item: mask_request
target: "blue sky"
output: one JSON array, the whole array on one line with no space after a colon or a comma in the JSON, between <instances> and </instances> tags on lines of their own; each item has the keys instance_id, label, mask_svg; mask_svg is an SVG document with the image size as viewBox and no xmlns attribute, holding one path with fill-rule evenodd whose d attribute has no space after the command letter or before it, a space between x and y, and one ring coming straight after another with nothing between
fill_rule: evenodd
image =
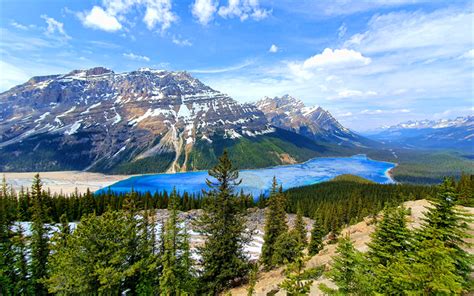
<instances>
[{"instance_id":1,"label":"blue sky","mask_svg":"<svg viewBox=\"0 0 474 296\"><path fill-rule=\"evenodd\" d=\"M472 1L384 0L316 0L312 1L268 0L105 0L101 1L19 0L2 0L0 4L0 92L24 82L32 76L68 72L74 69L104 66L119 72L133 70L142 67L188 71L215 89L225 92L241 102L255 101L265 96L279 96L287 93L303 100L308 106L319 105L328 110L345 125L355 130L362 131L411 119L429 119L450 118L473 113L474 10Z\"/></svg>"}]
</instances>

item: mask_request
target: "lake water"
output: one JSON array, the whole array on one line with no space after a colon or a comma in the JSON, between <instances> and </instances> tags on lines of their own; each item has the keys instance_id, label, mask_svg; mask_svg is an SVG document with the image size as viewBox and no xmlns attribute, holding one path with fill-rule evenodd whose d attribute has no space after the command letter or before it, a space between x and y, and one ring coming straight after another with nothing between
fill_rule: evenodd
<instances>
[{"instance_id":1,"label":"lake water","mask_svg":"<svg viewBox=\"0 0 474 296\"><path fill-rule=\"evenodd\" d=\"M272 183L273 175L283 185L283 189L287 189L321 182L329 180L341 174L352 174L380 183L393 183L393 180L388 176L387 171L395 166L395 164L368 159L365 155L357 155L350 157L316 158L300 164L278 166L262 169L240 170L240 177L243 181L237 188L256 196L267 193ZM132 190L143 193L148 192L154 193L166 190L170 192L175 186L178 192L199 193L208 188L204 180L209 177L206 170L198 172L190 172L171 174L159 174L135 176L118 182L113 184L109 187L100 189L97 193L105 191L109 188L113 191L119 193L129 192Z\"/></svg>"}]
</instances>

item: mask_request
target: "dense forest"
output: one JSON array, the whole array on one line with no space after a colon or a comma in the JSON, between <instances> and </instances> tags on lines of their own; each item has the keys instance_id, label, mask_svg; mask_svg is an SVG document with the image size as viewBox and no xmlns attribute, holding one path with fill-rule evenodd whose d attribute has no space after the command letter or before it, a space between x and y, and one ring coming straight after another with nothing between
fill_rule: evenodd
<instances>
[{"instance_id":1,"label":"dense forest","mask_svg":"<svg viewBox=\"0 0 474 296\"><path fill-rule=\"evenodd\" d=\"M225 151L216 166L209 171L208 190L196 196L174 192L140 194L136 192L118 195L111 192L95 195L89 192L67 196L52 194L43 189L40 177L36 175L31 188L14 192L4 180L0 193L0 282L2 295L45 295L49 294L116 295L123 293L130 295L216 295L229 288L248 282L251 296L259 271L285 266L286 279L279 286L290 295L306 295L312 282L322 275L324 268L304 269L308 255L315 255L322 249L324 238L339 240L338 257L327 276L338 286L338 290L322 287L328 294L374 295L388 290L398 294L457 294L470 289L468 277L473 259L461 249L465 237L468 217L454 210L456 205L473 205L474 176L463 175L458 182L448 179L440 186L394 185L380 185L349 176L342 177L330 182L283 191L275 179L269 196L254 199L234 189L239 183L238 173ZM367 256L355 251L349 239L339 236L339 230L345 225L360 221L364 216L373 215L384 209L383 221L377 221L377 228ZM255 206L266 207L265 231L261 259L252 263L244 252L244 245L250 241L251 233L244 227L246 209ZM405 211L397 207L402 201L427 198L435 202L420 231L407 231L404 220ZM178 218L177 211L202 208L204 214L196 222L205 240L197 249L191 249L187 226ZM166 222L156 221L153 214L155 208L168 208L170 215ZM315 218L310 240L307 239L302 216ZM295 225L289 230L285 216L287 212L297 213ZM27 233L17 221L31 221L31 229ZM69 221L80 221L72 230Z\"/></svg>"}]
</instances>

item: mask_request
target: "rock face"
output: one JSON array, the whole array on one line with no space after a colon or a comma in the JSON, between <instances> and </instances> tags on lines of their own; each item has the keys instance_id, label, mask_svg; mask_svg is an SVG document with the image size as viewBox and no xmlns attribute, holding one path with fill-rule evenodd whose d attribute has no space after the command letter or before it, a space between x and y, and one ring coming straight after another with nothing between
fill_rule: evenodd
<instances>
[{"instance_id":1,"label":"rock face","mask_svg":"<svg viewBox=\"0 0 474 296\"><path fill-rule=\"evenodd\" d=\"M351 147L356 146L367 146L373 144L367 139L351 131L343 126L327 111L320 107L306 107L302 101L288 95L283 95L285 96L272 98L266 97L256 103L257 108L263 112L271 124L275 126L295 132L314 140Z\"/></svg>"},{"instance_id":2,"label":"rock face","mask_svg":"<svg viewBox=\"0 0 474 296\"><path fill-rule=\"evenodd\" d=\"M277 142L278 152L269 149L262 151L264 161L254 166L260 166L284 163L279 154L287 153L298 160L313 157L316 153L295 152L288 138L295 138L276 129L270 125L262 112L252 105L238 103L230 97L207 86L186 72L174 72L159 70L143 69L126 73L115 73L111 70L100 67L87 70L75 70L68 74L33 77L27 82L0 94L0 171L59 170L67 169L130 173L153 172L173 172L209 168L224 148L239 145L248 147L250 143ZM311 143L304 148L314 152L318 150L318 145ZM247 160L241 167L252 167ZM284 149L290 145L292 153ZM238 151L247 152L243 148Z\"/></svg>"},{"instance_id":3,"label":"rock face","mask_svg":"<svg viewBox=\"0 0 474 296\"><path fill-rule=\"evenodd\" d=\"M376 139L392 144L398 145L411 148L415 147L422 148L449 149L453 149L464 150L470 152L474 152L474 115L452 119L410 121L387 127L384 127L376 133L370 136Z\"/></svg>"}]
</instances>

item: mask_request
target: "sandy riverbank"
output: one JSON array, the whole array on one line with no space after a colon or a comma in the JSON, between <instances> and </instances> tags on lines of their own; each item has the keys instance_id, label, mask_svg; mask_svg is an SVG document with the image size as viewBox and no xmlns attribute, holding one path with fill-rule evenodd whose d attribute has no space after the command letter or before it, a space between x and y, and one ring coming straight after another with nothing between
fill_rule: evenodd
<instances>
[{"instance_id":1,"label":"sandy riverbank","mask_svg":"<svg viewBox=\"0 0 474 296\"><path fill-rule=\"evenodd\" d=\"M44 189L48 188L54 193L62 193L66 194L73 193L76 189L81 193L86 192L87 188L93 191L106 187L116 182L131 177L128 175L107 175L99 173L95 173L78 171L59 171L57 172L40 172L40 176L42 180ZM12 185L15 190L19 190L22 186L25 188L31 186L32 180L36 172L15 173L7 172L0 172L1 176L5 175L8 184Z\"/></svg>"}]
</instances>

